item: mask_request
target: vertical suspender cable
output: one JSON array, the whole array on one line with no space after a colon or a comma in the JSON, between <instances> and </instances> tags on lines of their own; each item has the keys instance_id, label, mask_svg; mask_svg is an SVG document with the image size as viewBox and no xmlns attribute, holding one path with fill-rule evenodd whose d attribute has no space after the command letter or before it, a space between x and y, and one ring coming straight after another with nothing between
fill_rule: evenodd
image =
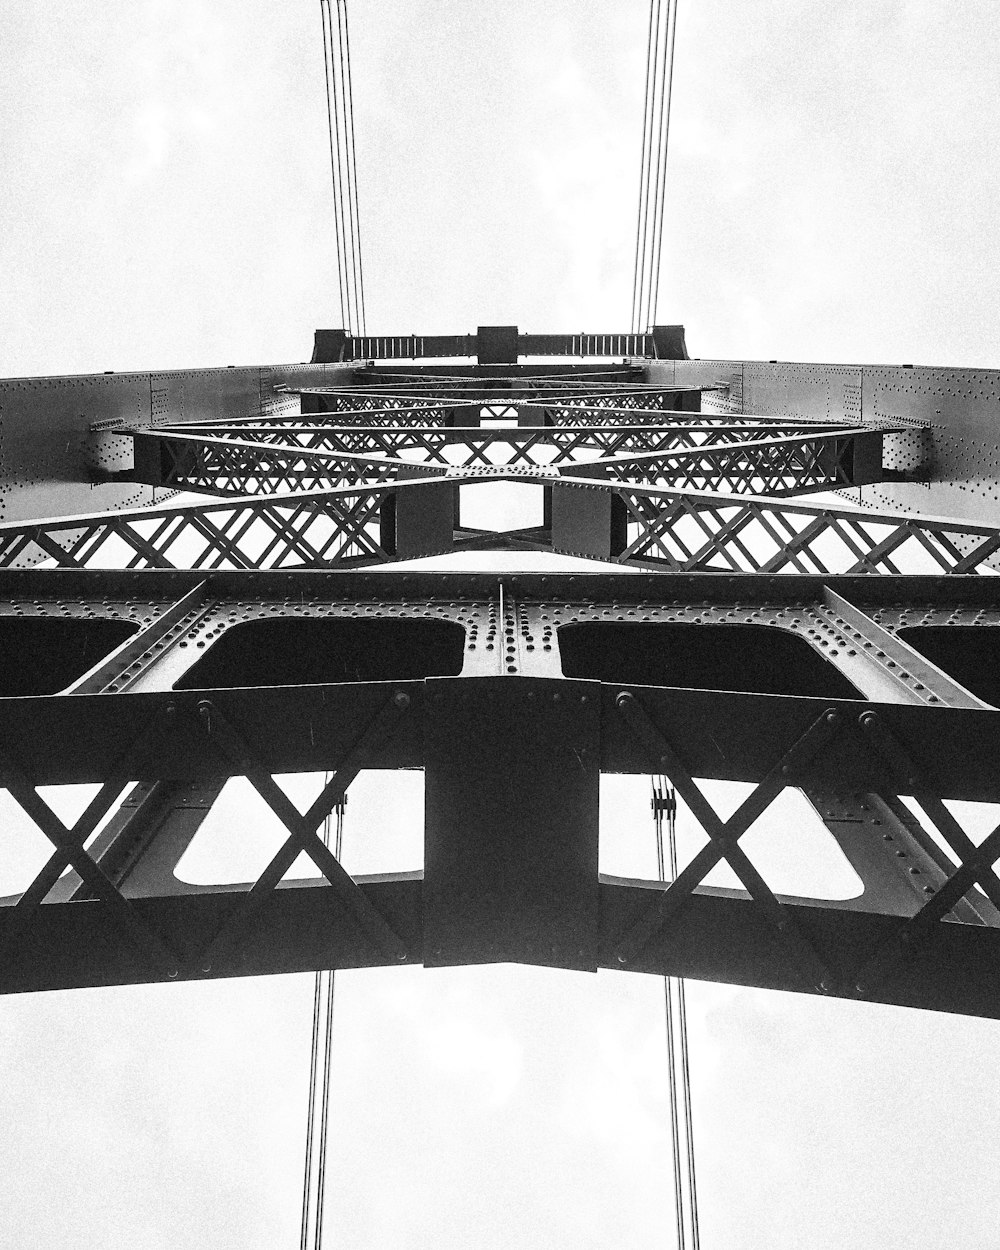
<instances>
[{"instance_id":1,"label":"vertical suspender cable","mask_svg":"<svg viewBox=\"0 0 1000 1250\"><path fill-rule=\"evenodd\" d=\"M677 0L673 0L670 28L668 32L669 48L669 65L664 96L661 102L662 146L662 172L659 188L659 221L654 223L654 238L656 246L656 259L651 271L652 296L648 320L651 325L656 319L659 288L667 166L672 97L672 90L675 46L676 42Z\"/></svg>"},{"instance_id":2,"label":"vertical suspender cable","mask_svg":"<svg viewBox=\"0 0 1000 1250\"><path fill-rule=\"evenodd\" d=\"M673 1169L675 1223L678 1250L685 1250L686 1242L682 1170L680 1164L681 1152L677 1090L677 1069L675 1045L675 1018L672 978L666 975L663 979L666 1030L670 1125ZM664 813L669 817L674 800L672 792L666 790L658 804L655 788L653 797L657 855L658 877L661 882L666 881L663 828Z\"/></svg>"},{"instance_id":3,"label":"vertical suspender cable","mask_svg":"<svg viewBox=\"0 0 1000 1250\"><path fill-rule=\"evenodd\" d=\"M650 0L650 13L647 40L647 63L640 173L640 187L636 234L636 251L633 280L632 328L637 333L649 328L656 320L659 288L672 91L678 0L654 0Z\"/></svg>"},{"instance_id":4,"label":"vertical suspender cable","mask_svg":"<svg viewBox=\"0 0 1000 1250\"><path fill-rule=\"evenodd\" d=\"M647 65L651 55L652 65L651 87L647 99L647 113L644 118L644 131L648 133L648 151L645 168L645 189L640 201L639 215L642 240L640 251L640 270L638 284L638 294L637 331L641 331L648 323L643 316L643 298L647 285L647 255L650 230L650 205L654 139L655 130L654 126L655 108L658 89L661 6L660 0L651 0L651 44L647 57ZM652 13L655 4L655 22Z\"/></svg>"},{"instance_id":5,"label":"vertical suspender cable","mask_svg":"<svg viewBox=\"0 0 1000 1250\"><path fill-rule=\"evenodd\" d=\"M331 93L332 51L332 17L329 11L328 0L320 0L323 43L324 69L324 78L327 108L329 150L332 188L334 203L334 217L339 293L342 324L350 333L349 303L345 304L344 276L340 222L338 211L339 193L337 182L337 155L334 148L334 131L333 116L334 100ZM328 17L330 21L330 28L328 37Z\"/></svg>"},{"instance_id":6,"label":"vertical suspender cable","mask_svg":"<svg viewBox=\"0 0 1000 1250\"><path fill-rule=\"evenodd\" d=\"M630 325L633 332L640 332L639 315L641 297L639 293L640 275L645 246L644 240L640 243L644 225L644 214L643 209L647 188L646 170L647 166L647 136L650 129L648 124L650 109L650 84L655 81L655 72L651 75L651 62L655 45L653 35L654 4L658 8L658 0L650 0L649 27L647 37L647 49L640 173L632 302L632 312Z\"/></svg>"},{"instance_id":7,"label":"vertical suspender cable","mask_svg":"<svg viewBox=\"0 0 1000 1250\"><path fill-rule=\"evenodd\" d=\"M682 1075L681 1086L683 1094L684 1122L688 1184L688 1196L692 1235L692 1250L700 1250L700 1232L696 1180L692 1106L685 982L679 978L677 984L679 1012L679 1025Z\"/></svg>"},{"instance_id":8,"label":"vertical suspender cable","mask_svg":"<svg viewBox=\"0 0 1000 1250\"><path fill-rule=\"evenodd\" d=\"M337 34L340 71L339 78L339 99L337 93L337 77L334 82L335 104L339 116L343 117L343 136L338 133L338 146L342 141L342 150L338 147L338 155L341 161L342 206L346 200L346 213L350 251L347 276L349 289L353 296L353 311L355 328L360 330L360 312L358 296L358 286L356 230L350 156L350 139L348 131L348 117L343 28L343 14L340 0L336 0L337 8Z\"/></svg>"},{"instance_id":9,"label":"vertical suspender cable","mask_svg":"<svg viewBox=\"0 0 1000 1250\"><path fill-rule=\"evenodd\" d=\"M325 1191L332 1063L334 996L334 971L330 970L322 974L327 980L326 1017L325 1021L323 1077L320 1107L321 1114L319 1159L317 1173L315 1250L321 1250L325 1207ZM337 859L341 859L343 829L343 804L338 804L336 811L336 835L334 852Z\"/></svg>"},{"instance_id":10,"label":"vertical suspender cable","mask_svg":"<svg viewBox=\"0 0 1000 1250\"><path fill-rule=\"evenodd\" d=\"M336 36L332 0L320 0L329 145L339 288L342 324L349 334L366 334L366 323L358 189L351 63L347 0L336 0Z\"/></svg>"},{"instance_id":11,"label":"vertical suspender cable","mask_svg":"<svg viewBox=\"0 0 1000 1250\"><path fill-rule=\"evenodd\" d=\"M347 0L338 0L338 21L342 20L341 66L341 87L344 103L346 163L348 178L349 205L352 227L352 258L354 262L355 308L358 315L358 326L362 335L366 334L366 325L359 208L358 201L353 99ZM343 55L346 47L346 63Z\"/></svg>"},{"instance_id":12,"label":"vertical suspender cable","mask_svg":"<svg viewBox=\"0 0 1000 1250\"><path fill-rule=\"evenodd\" d=\"M681 1063L681 1086L686 1146L686 1155L690 1220L692 1235L692 1250L700 1250L700 1235L696 1180L690 1069L689 1042L686 1001L686 986L683 978L676 978L676 989L678 1008L678 1026ZM668 814L668 836L670 880L675 880L678 874L676 823L677 804L675 795Z\"/></svg>"},{"instance_id":13,"label":"vertical suspender cable","mask_svg":"<svg viewBox=\"0 0 1000 1250\"><path fill-rule=\"evenodd\" d=\"M663 81L667 60L667 49L664 47L660 65L660 81L654 91L654 111L650 118L652 130L657 131L655 176L653 183L649 236L649 247L648 256L644 253L645 303L644 324L649 327L652 281L652 262L656 244L655 232L658 216L661 167L662 163L662 138L664 106ZM671 0L667 0L667 8L666 19L663 24L665 35L669 35L670 12ZM658 98L659 120L655 121L657 98ZM659 26L657 32L658 41L657 54L659 54ZM649 212L649 197L647 193L647 212Z\"/></svg>"},{"instance_id":14,"label":"vertical suspender cable","mask_svg":"<svg viewBox=\"0 0 1000 1250\"><path fill-rule=\"evenodd\" d=\"M341 119L336 87L335 50L333 43L333 17L329 0L325 0L328 17L330 40L330 55L333 102L334 145L336 153L339 191L336 208L339 213L340 230L344 241L344 285L347 299L348 321L348 330L353 334L356 321L351 305L350 267L349 269L347 218L344 211L345 185L341 139ZM338 7L338 40L339 38L339 5Z\"/></svg>"},{"instance_id":15,"label":"vertical suspender cable","mask_svg":"<svg viewBox=\"0 0 1000 1250\"><path fill-rule=\"evenodd\" d=\"M312 1244L315 1250L321 1250L325 1207L325 1191L332 1068L334 1003L334 971L328 970L315 973L313 1004L307 1126L300 1238L300 1250L308 1250L311 1227L313 1233ZM336 829L333 853L339 861L342 853L345 797L335 806ZM325 846L330 844L331 819L329 815L324 822L323 839Z\"/></svg>"},{"instance_id":16,"label":"vertical suspender cable","mask_svg":"<svg viewBox=\"0 0 1000 1250\"><path fill-rule=\"evenodd\" d=\"M678 1250L700 1250L700 1235L696 1182L685 983L681 978L664 977L664 991L674 1191L675 1226ZM653 779L652 797L659 878L663 882L676 880L678 868L676 836L677 797L665 776ZM666 853L664 843L664 821L668 833Z\"/></svg>"},{"instance_id":17,"label":"vertical suspender cable","mask_svg":"<svg viewBox=\"0 0 1000 1250\"><path fill-rule=\"evenodd\" d=\"M311 1181L313 1169L313 1143L315 1135L315 1116L318 1043L321 1011L320 1006L322 985L320 974L316 973L314 984L314 990L308 1104L300 1240L300 1250L307 1250L311 1197Z\"/></svg>"},{"instance_id":18,"label":"vertical suspender cable","mask_svg":"<svg viewBox=\"0 0 1000 1250\"><path fill-rule=\"evenodd\" d=\"M361 325L363 334L367 334L363 266L357 182L357 171L353 98L353 92L347 0L344 0L344 30L347 53L347 76L349 119L351 142L351 161L353 176L355 215L357 226L358 263L361 304Z\"/></svg>"}]
</instances>

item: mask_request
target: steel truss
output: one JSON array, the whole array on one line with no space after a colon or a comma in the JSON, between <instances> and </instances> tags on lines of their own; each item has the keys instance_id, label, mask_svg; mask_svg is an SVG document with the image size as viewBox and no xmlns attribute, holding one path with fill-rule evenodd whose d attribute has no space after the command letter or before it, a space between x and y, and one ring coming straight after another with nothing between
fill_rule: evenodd
<instances>
[{"instance_id":1,"label":"steel truss","mask_svg":"<svg viewBox=\"0 0 1000 1250\"><path fill-rule=\"evenodd\" d=\"M800 494L927 479L927 466L883 468L884 442L920 428L905 419L853 420L823 411L747 414L718 380L666 382L651 364L634 360L611 370L585 366L332 370L276 384L285 399L242 412L204 410L177 420L99 422L87 470L100 481L218 495L1 524L0 778L54 849L30 883L0 912L0 988L3 992L409 962L432 965L509 960L585 969L624 968L1000 1017L1000 825L978 844L958 813L962 803L1000 803L994 760L1000 584L990 575L1000 550L1000 527L974 519L870 508L841 495L809 503ZM704 845L670 885L600 876L597 861L600 775L664 773L704 833ZM424 871L351 879L316 832L360 770L424 770ZM787 788L803 792L864 885L859 897L834 901L777 894L747 855L742 838ZM257 880L230 886L188 886L173 871L233 776L247 777L288 838ZM631 567L588 574L452 574L364 568L419 556L484 548L576 554ZM461 490L492 480L533 484L542 495L542 523L499 535L461 525ZM100 787L76 823L59 820L41 789L85 782ZM296 811L274 777L291 772L329 775L307 812ZM714 810L711 781L754 787L728 820ZM708 872L725 860L742 888L706 886ZM317 878L285 879L301 851L317 865ZM482 358L497 338L487 327L476 340Z\"/></svg>"}]
</instances>

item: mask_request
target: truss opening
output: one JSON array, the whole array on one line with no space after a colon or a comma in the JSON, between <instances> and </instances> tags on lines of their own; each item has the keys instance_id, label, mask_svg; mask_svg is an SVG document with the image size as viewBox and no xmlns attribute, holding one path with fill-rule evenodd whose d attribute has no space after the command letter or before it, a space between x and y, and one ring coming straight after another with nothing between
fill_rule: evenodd
<instances>
[{"instance_id":1,"label":"truss opening","mask_svg":"<svg viewBox=\"0 0 1000 1250\"><path fill-rule=\"evenodd\" d=\"M996 707L1000 707L1000 627L979 625L973 626L912 626L897 630L897 635L977 696Z\"/></svg>"},{"instance_id":2,"label":"truss opening","mask_svg":"<svg viewBox=\"0 0 1000 1250\"><path fill-rule=\"evenodd\" d=\"M202 689L381 681L404 681L458 675L462 670L465 636L463 627L453 622L419 619L304 619L264 620L242 623L228 628L201 659L174 685L179 689Z\"/></svg>"},{"instance_id":3,"label":"truss opening","mask_svg":"<svg viewBox=\"0 0 1000 1250\"><path fill-rule=\"evenodd\" d=\"M0 904L12 904L29 887L54 854L56 847L7 790L0 788ZM66 826L73 827L102 787L92 784L40 786L36 790L39 797ZM112 803L109 809L84 841L85 849L92 846L117 809L117 803ZM65 867L60 874L61 881L72 873L77 883L79 879L70 867Z\"/></svg>"},{"instance_id":4,"label":"truss opening","mask_svg":"<svg viewBox=\"0 0 1000 1250\"><path fill-rule=\"evenodd\" d=\"M493 532L504 532L541 527L544 523L544 488L540 485L502 481L494 481L464 485L459 488L459 524L464 527Z\"/></svg>"},{"instance_id":5,"label":"truss opening","mask_svg":"<svg viewBox=\"0 0 1000 1250\"><path fill-rule=\"evenodd\" d=\"M361 771L348 789L342 866L355 877L416 871L423 869L423 771L371 769ZM176 863L173 874L186 884L206 886L248 884L256 880L289 836L287 829L245 778L235 777L226 783L201 826ZM276 780L298 811L306 811L324 785L323 773L277 775ZM281 879L285 881L320 878L320 871L309 857L301 852Z\"/></svg>"},{"instance_id":6,"label":"truss opening","mask_svg":"<svg viewBox=\"0 0 1000 1250\"><path fill-rule=\"evenodd\" d=\"M741 838L739 844L773 892L786 896L841 902L862 895L865 886L837 842L806 797L798 789L784 789ZM650 812L650 781L643 776L601 775L600 872L640 880L655 880L658 872ZM679 871L683 869L709 840L683 799L678 799L677 828ZM745 783L696 780L705 797L724 820L731 816L754 787ZM714 867L704 879L704 886L746 892L732 868L724 861Z\"/></svg>"},{"instance_id":7,"label":"truss opening","mask_svg":"<svg viewBox=\"0 0 1000 1250\"><path fill-rule=\"evenodd\" d=\"M978 847L1000 824L1000 803L993 803L964 800L942 799L942 804L958 823L973 845ZM925 811L918 799L910 795L899 795L900 801L912 814L920 826L935 843L949 864L954 867L958 865L958 857L929 813ZM994 864L992 872L1000 878L1000 864Z\"/></svg>"},{"instance_id":8,"label":"truss opening","mask_svg":"<svg viewBox=\"0 0 1000 1250\"><path fill-rule=\"evenodd\" d=\"M65 689L136 632L139 626L128 622L98 618L72 618L5 616L0 618L0 697L18 697L54 694Z\"/></svg>"},{"instance_id":9,"label":"truss opening","mask_svg":"<svg viewBox=\"0 0 1000 1250\"><path fill-rule=\"evenodd\" d=\"M786 631L768 626L672 623L599 622L570 624L558 630L563 675L612 683L678 687L837 699L863 699L863 694L805 640Z\"/></svg>"}]
</instances>

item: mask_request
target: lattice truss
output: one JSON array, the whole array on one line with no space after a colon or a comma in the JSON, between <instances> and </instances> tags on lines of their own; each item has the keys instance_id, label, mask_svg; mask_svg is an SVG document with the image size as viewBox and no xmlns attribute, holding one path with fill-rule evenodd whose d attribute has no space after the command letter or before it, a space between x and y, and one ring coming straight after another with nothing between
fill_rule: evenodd
<instances>
[{"instance_id":1,"label":"lattice truss","mask_svg":"<svg viewBox=\"0 0 1000 1250\"><path fill-rule=\"evenodd\" d=\"M161 487L171 496L154 506L0 525L1 637L6 639L0 769L6 791L53 847L46 861L2 910L2 991L423 961L429 965L511 959L576 968L627 968L1000 1016L1000 827L973 837L958 809L1000 800L993 750L999 693L986 624L1000 628L1000 593L991 574L1000 532L986 523L865 508L862 488L884 480L882 438L907 426L702 410L700 390L645 383L637 371L544 377L512 369L508 376L359 370L344 384L297 388L298 412L102 430L133 445L134 467L116 476ZM322 824L362 768L421 768L425 776L425 871L353 880L319 837ZM671 884L598 875L598 790L602 772L665 774L702 835L702 845ZM865 886L858 899L822 901L778 893L746 853L744 835L790 789L806 795ZM231 777L246 777L285 831L281 847L255 881L225 888L184 886L173 870ZM415 557L486 548L575 554L633 568L617 573L488 576L367 570ZM462 524L462 490L488 480L533 485L541 495L541 523L499 533ZM45 788L76 782L98 787L75 822L58 817ZM306 812L297 810L276 778L291 771L325 776ZM734 815L719 815L711 782L738 781L751 788ZM705 884L723 861L737 874L740 890ZM305 852L319 875L291 880L289 868Z\"/></svg>"},{"instance_id":2,"label":"lattice truss","mask_svg":"<svg viewBox=\"0 0 1000 1250\"><path fill-rule=\"evenodd\" d=\"M0 527L0 567L30 567L44 559L60 567L267 568L356 566L440 553L483 540L490 546L530 547L655 568L687 571L906 572L976 572L1000 549L998 530L970 522L871 511L839 498L818 503L800 502L802 494L849 489L882 480L882 436L898 426L860 427L819 420L784 420L694 411L698 392L632 382L571 382L559 377L492 379L488 390L460 378L374 380L362 390L352 386L303 389L303 414L134 430L135 469L125 476L166 488L221 497L225 502L186 502ZM458 490L485 478L538 483L545 496L545 523L498 536L459 524ZM442 505L443 489L452 491L454 504Z\"/></svg>"}]
</instances>

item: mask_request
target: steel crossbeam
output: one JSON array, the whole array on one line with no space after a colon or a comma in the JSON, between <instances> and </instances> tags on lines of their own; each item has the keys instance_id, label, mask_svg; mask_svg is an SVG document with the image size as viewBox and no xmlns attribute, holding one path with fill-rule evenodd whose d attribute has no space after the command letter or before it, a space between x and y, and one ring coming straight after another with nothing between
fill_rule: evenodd
<instances>
[{"instance_id":1,"label":"steel crossbeam","mask_svg":"<svg viewBox=\"0 0 1000 1250\"><path fill-rule=\"evenodd\" d=\"M763 421L737 423L730 419L662 421L655 424L589 425L501 428L476 425L350 425L285 418L280 424L253 422L163 427L156 432L161 437L190 434L208 438L242 439L265 444L293 445L310 449L358 454L392 455L402 450L416 449L427 452L428 458L446 463L442 450L454 441L479 447L507 443L517 448L549 443L558 459L567 459L577 450L591 454L612 455L625 451L662 452L720 442L752 441L766 435L773 437L860 432L847 426Z\"/></svg>"},{"instance_id":2,"label":"steel crossbeam","mask_svg":"<svg viewBox=\"0 0 1000 1250\"><path fill-rule=\"evenodd\" d=\"M545 429L510 440L499 431L450 431L447 439L423 434L384 440L382 455L319 449L288 439L283 428L267 440L165 431L133 433L135 480L187 490L241 494L377 483L412 473L412 464L429 462L459 468L533 466L550 471L555 465L625 481L643 481L735 493L788 494L860 485L881 479L881 432L850 431L812 435L784 435L720 445L713 441L669 453L659 451L607 454L607 444L594 446L576 431L551 438ZM400 455L409 450L423 451L426 462ZM593 468L581 469L579 465L593 461Z\"/></svg>"}]
</instances>

